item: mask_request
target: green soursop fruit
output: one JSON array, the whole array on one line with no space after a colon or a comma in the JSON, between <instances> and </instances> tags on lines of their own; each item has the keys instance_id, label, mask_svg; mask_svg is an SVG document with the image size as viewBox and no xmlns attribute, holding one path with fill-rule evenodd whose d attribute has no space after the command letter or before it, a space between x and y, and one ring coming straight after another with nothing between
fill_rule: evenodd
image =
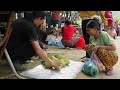
<instances>
[{"instance_id":1,"label":"green soursop fruit","mask_svg":"<svg viewBox=\"0 0 120 90\"><path fill-rule=\"evenodd\" d=\"M64 59L65 65L69 65L70 64L70 60L64 56L62 55L55 55L56 58L60 59Z\"/></svg>"},{"instance_id":2,"label":"green soursop fruit","mask_svg":"<svg viewBox=\"0 0 120 90\"><path fill-rule=\"evenodd\" d=\"M68 58L64 58L65 64L68 65L70 64L70 60Z\"/></svg>"},{"instance_id":3,"label":"green soursop fruit","mask_svg":"<svg viewBox=\"0 0 120 90\"><path fill-rule=\"evenodd\" d=\"M50 58L52 61L58 60L60 59L56 58L53 54ZM53 68L53 69L60 70L62 67L61 66L57 68ZM61 63L61 62L60 61L60 63Z\"/></svg>"},{"instance_id":4,"label":"green soursop fruit","mask_svg":"<svg viewBox=\"0 0 120 90\"><path fill-rule=\"evenodd\" d=\"M45 64L43 64L45 68L52 68L52 66L46 62L43 63Z\"/></svg>"},{"instance_id":5,"label":"green soursop fruit","mask_svg":"<svg viewBox=\"0 0 120 90\"><path fill-rule=\"evenodd\" d=\"M61 67L64 67L66 64L64 60L65 59L59 59L61 63Z\"/></svg>"},{"instance_id":6,"label":"green soursop fruit","mask_svg":"<svg viewBox=\"0 0 120 90\"><path fill-rule=\"evenodd\" d=\"M56 70L60 70L62 67L61 66L57 68L52 67L52 69Z\"/></svg>"},{"instance_id":7,"label":"green soursop fruit","mask_svg":"<svg viewBox=\"0 0 120 90\"><path fill-rule=\"evenodd\" d=\"M58 60L53 54L50 58L52 61Z\"/></svg>"},{"instance_id":8,"label":"green soursop fruit","mask_svg":"<svg viewBox=\"0 0 120 90\"><path fill-rule=\"evenodd\" d=\"M42 59L41 64L44 65L45 61L44 62Z\"/></svg>"},{"instance_id":9,"label":"green soursop fruit","mask_svg":"<svg viewBox=\"0 0 120 90\"><path fill-rule=\"evenodd\" d=\"M55 57L59 59L63 59L65 57L62 55L54 55Z\"/></svg>"},{"instance_id":10,"label":"green soursop fruit","mask_svg":"<svg viewBox=\"0 0 120 90\"><path fill-rule=\"evenodd\" d=\"M54 61L59 60L61 64L60 67L56 68L52 67L51 65L46 62L43 63L43 65L45 68L52 69L59 70L64 67L70 64L70 63L69 59L62 55L53 55L49 57L52 61Z\"/></svg>"}]
</instances>

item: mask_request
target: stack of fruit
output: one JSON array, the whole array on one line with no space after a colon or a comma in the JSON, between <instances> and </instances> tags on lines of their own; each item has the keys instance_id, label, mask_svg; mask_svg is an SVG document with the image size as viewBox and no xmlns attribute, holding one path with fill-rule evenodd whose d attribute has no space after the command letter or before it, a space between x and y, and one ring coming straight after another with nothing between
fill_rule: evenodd
<instances>
[{"instance_id":1,"label":"stack of fruit","mask_svg":"<svg viewBox=\"0 0 120 90\"><path fill-rule=\"evenodd\" d=\"M61 64L60 67L55 70L59 70L64 67L69 65L70 64L70 60L64 56L62 55L52 55L48 57L53 61L58 60L59 60ZM43 61L42 64L45 68L54 69L56 68L54 68L49 64L47 62Z\"/></svg>"}]
</instances>

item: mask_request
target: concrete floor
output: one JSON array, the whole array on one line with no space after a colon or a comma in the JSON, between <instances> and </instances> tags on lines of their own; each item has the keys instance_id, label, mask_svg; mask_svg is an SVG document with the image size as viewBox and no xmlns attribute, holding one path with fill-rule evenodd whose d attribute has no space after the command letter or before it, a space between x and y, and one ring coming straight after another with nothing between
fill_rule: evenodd
<instances>
[{"instance_id":1,"label":"concrete floor","mask_svg":"<svg viewBox=\"0 0 120 90\"><path fill-rule=\"evenodd\" d=\"M85 52L84 50L72 49L60 49L54 46L50 46L48 50L45 52L50 53L51 53L55 54L53 53L63 54L67 57L72 60L78 61L82 61L79 59L84 56L85 56ZM98 75L95 77L93 77L86 75L82 72L81 72L77 75L75 79L120 79L120 71L119 73L120 69L120 58L119 58L118 62L114 67L114 73L116 73L112 76L106 76L104 72L100 72L99 75ZM0 79L17 79L17 78L13 73L11 70L11 69L6 61L7 60L0 60ZM35 62L30 62L24 65L27 69L33 68L34 67L40 64L40 60L32 60ZM117 48L117 52L119 56L120 57L120 45L119 47L120 41L120 37L116 37L118 38L115 40L115 43Z\"/></svg>"}]
</instances>

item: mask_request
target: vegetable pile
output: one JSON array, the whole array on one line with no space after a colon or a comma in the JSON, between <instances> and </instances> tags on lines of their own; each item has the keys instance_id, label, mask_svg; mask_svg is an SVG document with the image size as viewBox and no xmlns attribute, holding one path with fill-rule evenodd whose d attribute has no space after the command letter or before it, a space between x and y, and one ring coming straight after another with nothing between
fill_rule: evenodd
<instances>
[{"instance_id":1,"label":"vegetable pile","mask_svg":"<svg viewBox=\"0 0 120 90\"><path fill-rule=\"evenodd\" d=\"M58 60L59 60L61 64L59 68L58 68L55 70L59 70L64 67L69 65L70 64L70 60L64 56L62 55L52 55L48 57L53 61ZM42 61L42 65L46 68L49 69L56 69L52 67L51 65L44 61Z\"/></svg>"}]
</instances>

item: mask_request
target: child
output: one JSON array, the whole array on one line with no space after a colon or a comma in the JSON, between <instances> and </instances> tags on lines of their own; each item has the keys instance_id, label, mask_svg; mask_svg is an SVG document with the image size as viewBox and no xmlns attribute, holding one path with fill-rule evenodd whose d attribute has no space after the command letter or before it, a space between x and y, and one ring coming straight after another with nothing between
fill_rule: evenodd
<instances>
[{"instance_id":1,"label":"child","mask_svg":"<svg viewBox=\"0 0 120 90\"><path fill-rule=\"evenodd\" d=\"M87 31L90 36L90 44L86 45L85 50L86 51L89 53L90 56L92 50L94 50L96 55L98 56L100 60L103 64L105 66L106 74L107 75L113 75L113 66L117 63L118 59L118 56L115 50L116 50L116 47L114 43L114 39L111 37L110 36L107 32L103 31L101 31L100 27L100 23L97 21L93 19L94 20L89 21L86 26Z\"/></svg>"}]
</instances>

